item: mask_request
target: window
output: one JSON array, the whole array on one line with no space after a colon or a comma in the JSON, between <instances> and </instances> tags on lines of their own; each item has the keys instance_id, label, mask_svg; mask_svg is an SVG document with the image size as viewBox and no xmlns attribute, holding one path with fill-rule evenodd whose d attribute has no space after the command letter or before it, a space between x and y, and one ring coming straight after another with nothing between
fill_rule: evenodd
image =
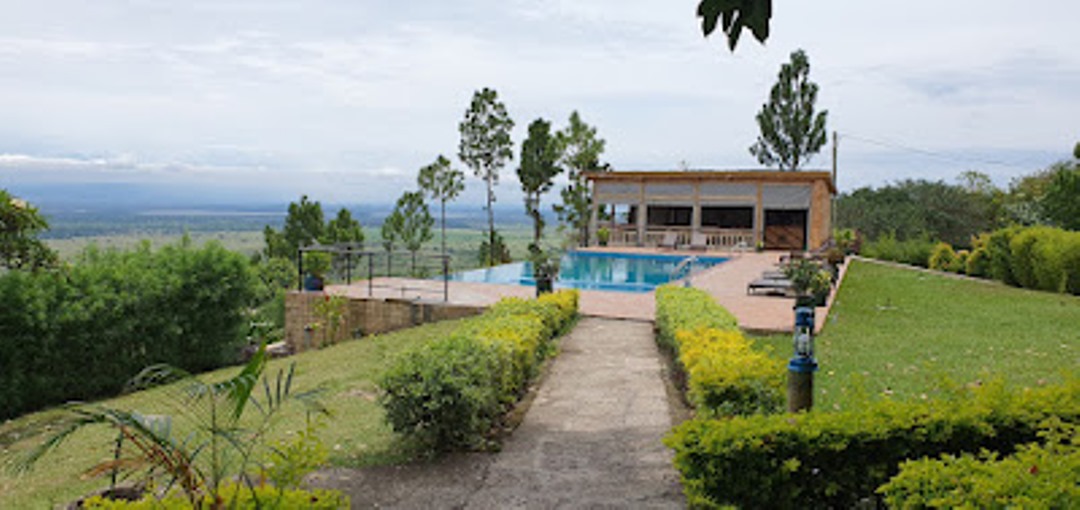
<instances>
[{"instance_id":1,"label":"window","mask_svg":"<svg viewBox=\"0 0 1080 510\"><path fill-rule=\"evenodd\" d=\"M754 207L702 207L702 213L701 226L728 229L753 229Z\"/></svg>"},{"instance_id":2,"label":"window","mask_svg":"<svg viewBox=\"0 0 1080 510\"><path fill-rule=\"evenodd\" d=\"M692 217L692 207L688 206L659 206L649 205L647 208L647 223L651 226L690 226Z\"/></svg>"}]
</instances>

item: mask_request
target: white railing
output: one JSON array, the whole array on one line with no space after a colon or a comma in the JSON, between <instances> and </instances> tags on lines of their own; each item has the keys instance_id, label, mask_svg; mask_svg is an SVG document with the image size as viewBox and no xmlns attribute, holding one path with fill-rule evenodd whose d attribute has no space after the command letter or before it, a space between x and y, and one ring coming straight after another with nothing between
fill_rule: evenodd
<instances>
[{"instance_id":1,"label":"white railing","mask_svg":"<svg viewBox=\"0 0 1080 510\"><path fill-rule=\"evenodd\" d=\"M742 246L754 247L756 241L753 229L725 229L703 228L699 231L706 236L706 248L711 250L730 249ZM655 247L663 245L666 238L670 241L669 233L674 233L676 244L681 247L689 247L691 243L693 230L689 227L663 227L651 226L646 229L644 240L640 245L648 247ZM637 229L633 226L617 226L610 231L609 246L639 246Z\"/></svg>"}]
</instances>

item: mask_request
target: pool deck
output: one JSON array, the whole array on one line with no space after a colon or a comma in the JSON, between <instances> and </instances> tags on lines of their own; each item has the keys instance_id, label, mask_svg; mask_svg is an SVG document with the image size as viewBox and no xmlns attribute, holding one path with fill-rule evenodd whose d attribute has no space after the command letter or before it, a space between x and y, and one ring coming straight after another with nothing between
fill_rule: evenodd
<instances>
[{"instance_id":1,"label":"pool deck","mask_svg":"<svg viewBox=\"0 0 1080 510\"><path fill-rule=\"evenodd\" d=\"M785 297L747 294L747 285L765 271L773 269L783 252L744 253L708 252L708 256L730 257L728 261L696 274L691 279L691 286L707 291L723 306L735 315L743 329L758 332L788 332L792 331L794 299ZM636 293L581 290L580 310L584 315L612 318L650 321L654 319L654 293ZM448 285L448 301L455 304L487 306L504 297L533 297L536 289L527 286L450 281ZM443 281L380 277L372 280L371 297L443 301ZM625 253L699 256L704 253L642 248L587 248L582 251L599 251ZM326 287L329 293L361 298L369 296L369 283L365 280L348 285L337 285ZM817 320L816 329L820 330L828 311L828 307L819 307L816 311Z\"/></svg>"}]
</instances>

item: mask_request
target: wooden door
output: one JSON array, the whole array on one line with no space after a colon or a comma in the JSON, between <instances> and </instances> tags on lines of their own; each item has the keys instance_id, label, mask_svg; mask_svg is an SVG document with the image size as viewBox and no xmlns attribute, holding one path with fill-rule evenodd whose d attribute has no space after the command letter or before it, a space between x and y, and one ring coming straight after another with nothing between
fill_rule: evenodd
<instances>
[{"instance_id":1,"label":"wooden door","mask_svg":"<svg viewBox=\"0 0 1080 510\"><path fill-rule=\"evenodd\" d=\"M808 215L806 210L765 210L765 221L764 244L766 249L783 250L806 250L807 219Z\"/></svg>"}]
</instances>

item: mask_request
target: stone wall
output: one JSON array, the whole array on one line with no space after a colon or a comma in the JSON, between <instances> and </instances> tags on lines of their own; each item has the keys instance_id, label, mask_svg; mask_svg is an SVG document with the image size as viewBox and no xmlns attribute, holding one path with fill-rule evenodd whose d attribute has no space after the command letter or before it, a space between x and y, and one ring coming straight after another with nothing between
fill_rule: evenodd
<instances>
[{"instance_id":1,"label":"stone wall","mask_svg":"<svg viewBox=\"0 0 1080 510\"><path fill-rule=\"evenodd\" d=\"M345 298L345 308L340 325L336 329L336 334L330 335L331 331L315 311L317 303L328 299L328 295L321 292L303 292L291 291L286 295L285 340L294 353L366 335L383 333L431 322L461 318L480 314L485 308L476 306L457 305L440 301L397 299L360 298Z\"/></svg>"}]
</instances>

